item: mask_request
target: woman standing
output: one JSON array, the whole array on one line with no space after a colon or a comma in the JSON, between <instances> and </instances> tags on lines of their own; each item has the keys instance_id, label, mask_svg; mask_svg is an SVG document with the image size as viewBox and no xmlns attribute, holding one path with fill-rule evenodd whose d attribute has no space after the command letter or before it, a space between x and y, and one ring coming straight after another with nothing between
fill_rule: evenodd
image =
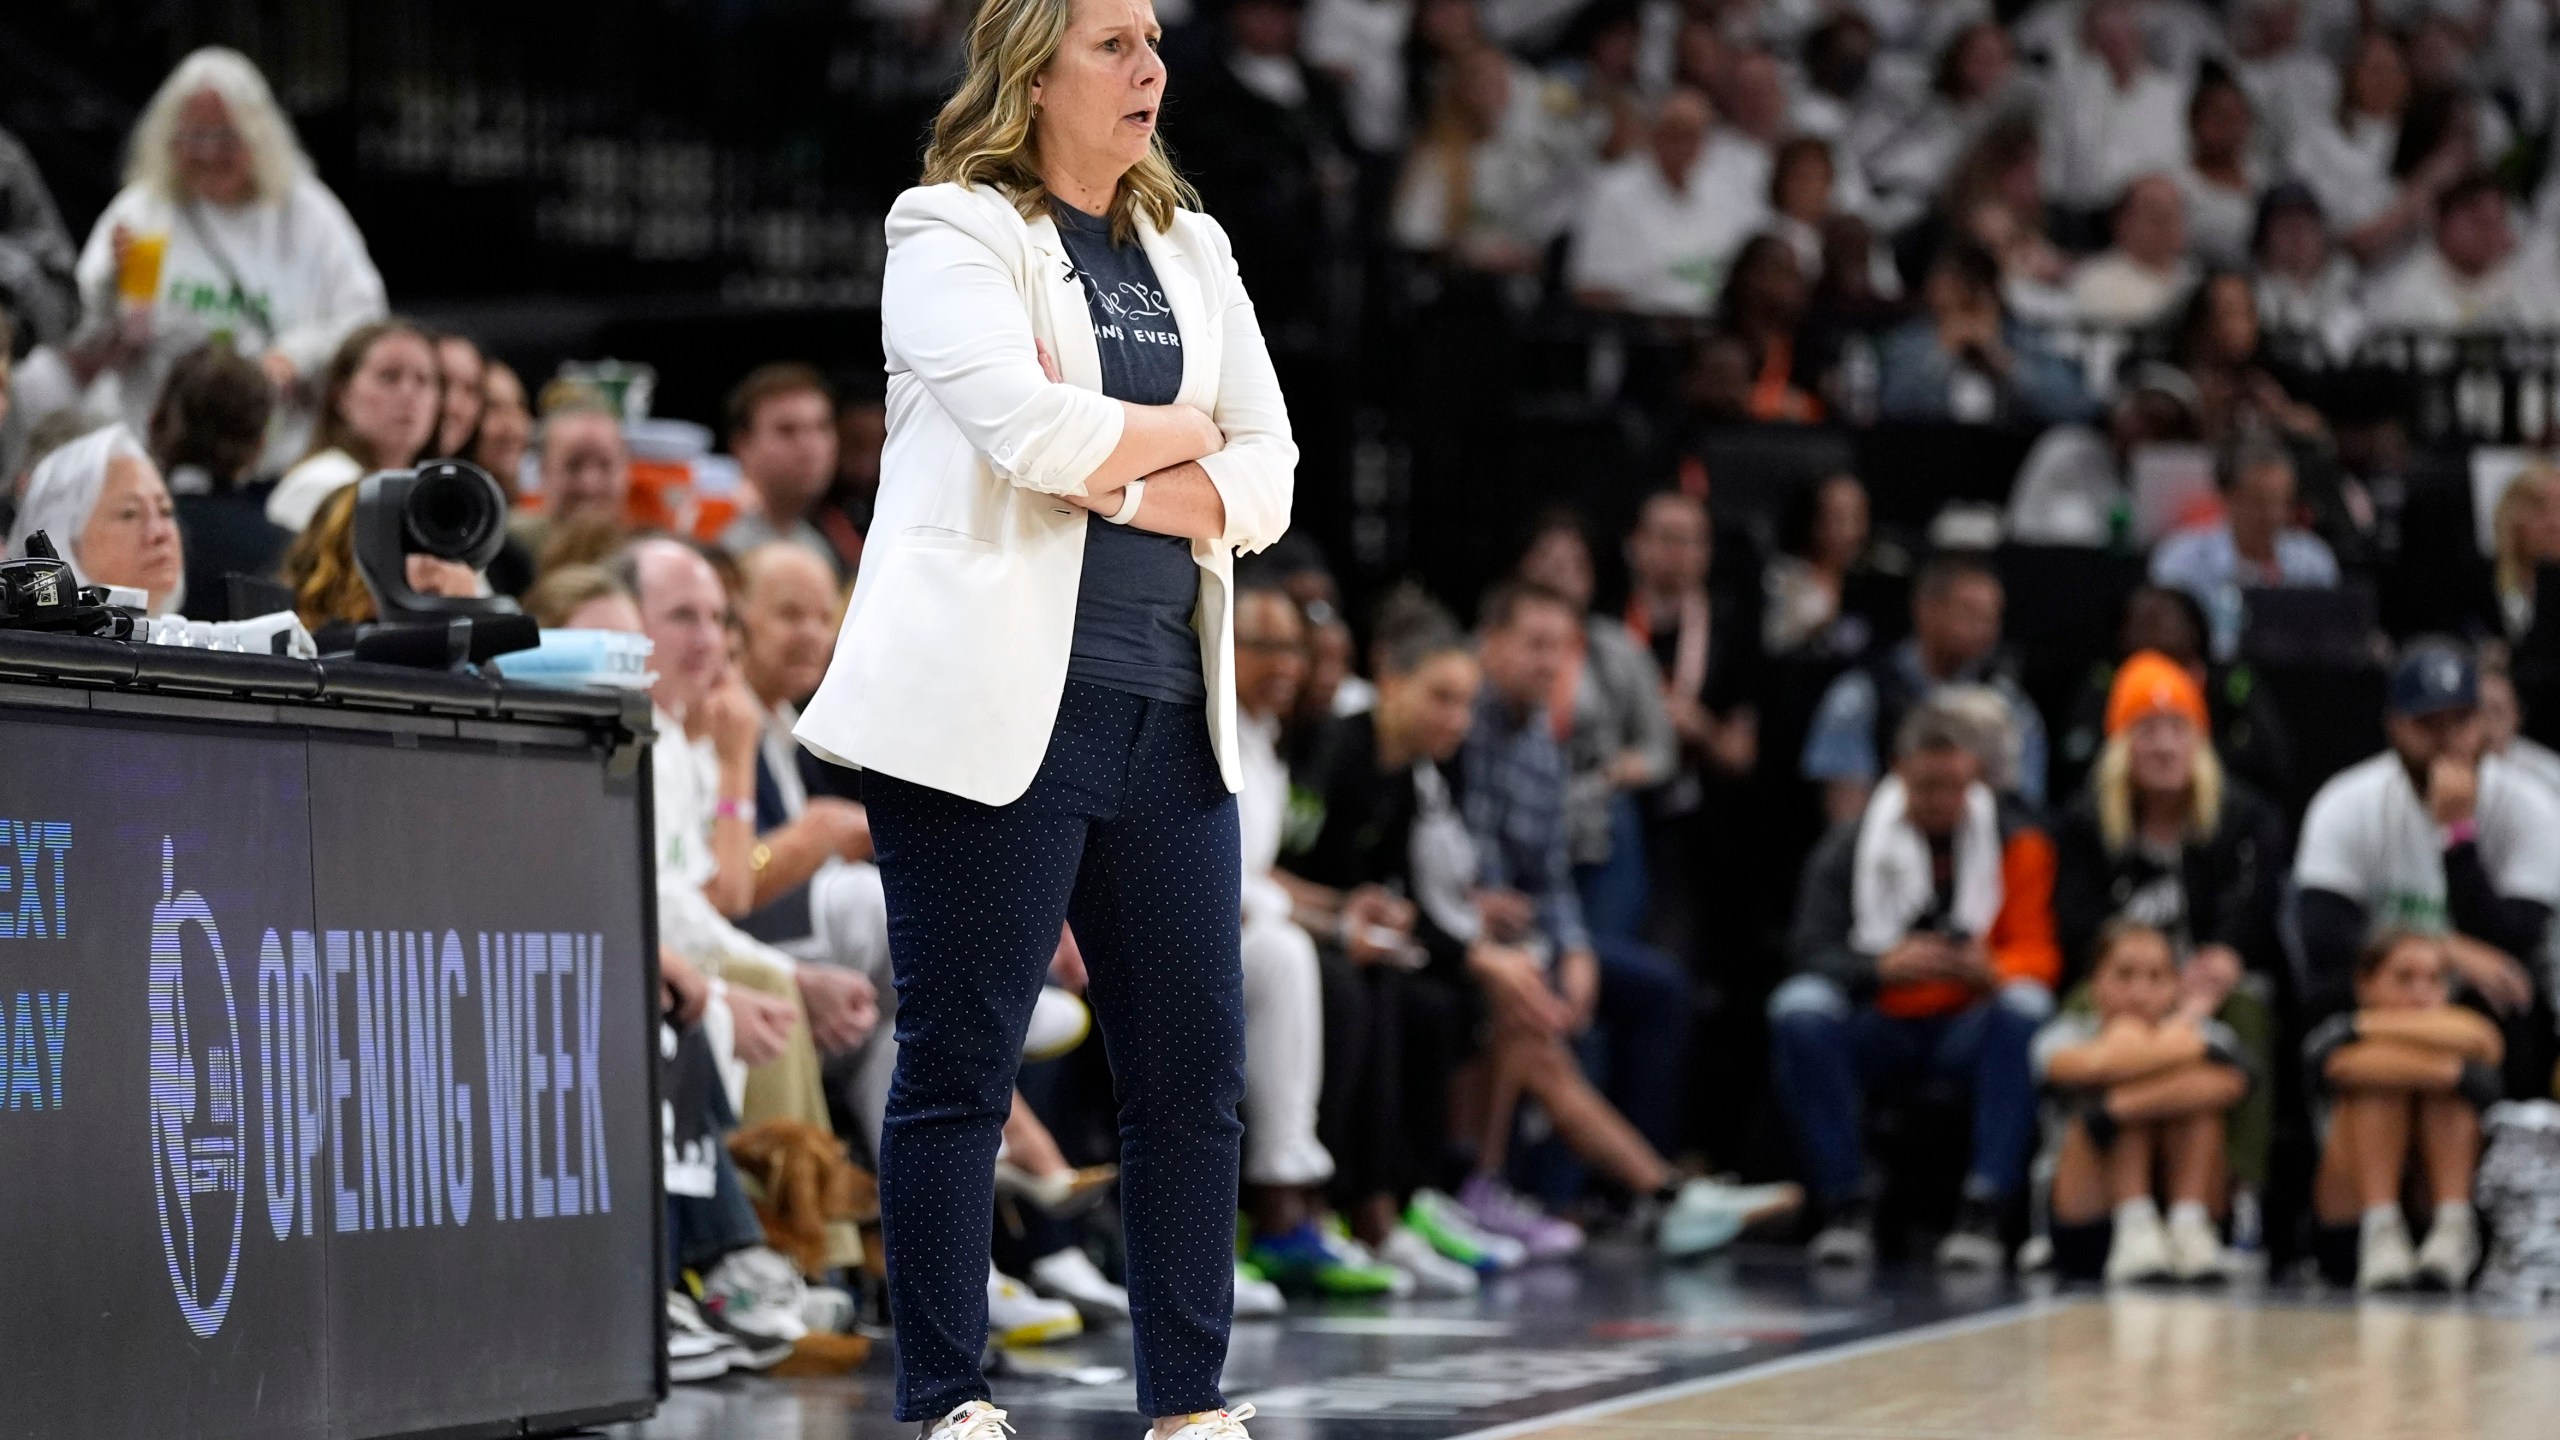
<instances>
[{"instance_id":1,"label":"woman standing","mask_svg":"<svg viewBox=\"0 0 2560 1440\"><path fill-rule=\"evenodd\" d=\"M83 248L76 271L86 319L65 356L79 385L105 380L112 395L92 389L92 404L115 412L141 434L170 366L217 334L228 334L239 353L257 359L281 399L258 474L273 474L304 453L318 374L349 330L385 311L385 291L362 237L336 196L317 178L260 71L238 51L209 47L186 56L157 91L134 129L123 188L100 217Z\"/></svg>"},{"instance_id":2,"label":"woman standing","mask_svg":"<svg viewBox=\"0 0 2560 1440\"><path fill-rule=\"evenodd\" d=\"M1002 1440L980 1368L993 1165L1024 1033L1063 922L1073 921L1120 1091L1124 1206L1139 1400L1162 1438L1241 1440L1245 1415L1218 1408L1231 1305L1242 1064L1237 732L1230 597L1234 554L1266 548L1287 526L1296 450L1268 355L1221 227L1195 210L1156 133L1166 74L1146 0L985 0L970 32L968 72L937 119L922 178L891 210L883 291L888 425L874 527L830 670L796 732L816 752L861 768L888 909L901 1049L883 1128L881 1177L890 1300L899 1338L897 1414L951 1440Z\"/></svg>"}]
</instances>

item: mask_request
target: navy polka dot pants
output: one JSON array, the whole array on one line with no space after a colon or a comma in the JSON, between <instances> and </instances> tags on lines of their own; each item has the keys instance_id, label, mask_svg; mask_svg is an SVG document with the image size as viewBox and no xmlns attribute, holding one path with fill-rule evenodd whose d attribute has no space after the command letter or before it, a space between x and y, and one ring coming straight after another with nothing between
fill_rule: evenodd
<instances>
[{"instance_id":1,"label":"navy polka dot pants","mask_svg":"<svg viewBox=\"0 0 2560 1440\"><path fill-rule=\"evenodd\" d=\"M1244 1040L1240 970L1240 862L1236 804L1220 777L1203 710L1070 681L1045 760L1025 796L993 807L869 771L862 782L887 904L899 1054L883 1127L880 1183L889 1295L897 1342L897 1418L920 1422L990 1394L981 1370L995 1158L1032 1006L1065 920L1077 934L1119 1098L1123 1204L1140 1407L1151 1417L1217 1409L1231 1316Z\"/></svg>"}]
</instances>

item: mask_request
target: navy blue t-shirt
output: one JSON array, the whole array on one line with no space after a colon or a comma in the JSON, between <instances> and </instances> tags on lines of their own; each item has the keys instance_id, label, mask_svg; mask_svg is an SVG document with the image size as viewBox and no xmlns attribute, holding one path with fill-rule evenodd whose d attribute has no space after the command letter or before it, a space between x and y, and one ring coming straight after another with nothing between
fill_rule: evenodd
<instances>
[{"instance_id":1,"label":"navy blue t-shirt","mask_svg":"<svg viewBox=\"0 0 2560 1440\"><path fill-rule=\"evenodd\" d=\"M1190 540L1108 523L1096 515L1089 521L1068 678L1167 701L1201 705L1206 697L1198 640L1191 624L1200 582ZM1106 396L1137 405L1170 405L1180 389L1183 363L1182 340L1145 251L1139 244L1113 245L1109 221L1055 201L1051 208L1065 246L1086 293Z\"/></svg>"}]
</instances>

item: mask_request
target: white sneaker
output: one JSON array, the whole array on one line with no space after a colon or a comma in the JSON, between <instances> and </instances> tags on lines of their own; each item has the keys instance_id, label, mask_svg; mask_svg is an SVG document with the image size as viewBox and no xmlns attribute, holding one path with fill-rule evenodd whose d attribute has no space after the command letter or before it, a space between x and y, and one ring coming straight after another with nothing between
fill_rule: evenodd
<instances>
[{"instance_id":1,"label":"white sneaker","mask_svg":"<svg viewBox=\"0 0 2560 1440\"><path fill-rule=\"evenodd\" d=\"M689 1296L672 1291L666 1296L668 1377L675 1383L695 1383L711 1380L742 1366L747 1358L743 1345L709 1325Z\"/></svg>"},{"instance_id":2,"label":"white sneaker","mask_svg":"<svg viewBox=\"0 0 2560 1440\"><path fill-rule=\"evenodd\" d=\"M799 1315L809 1334L847 1334L852 1332L857 1308L854 1297L847 1291L834 1286L810 1285L806 1289L799 1308Z\"/></svg>"},{"instance_id":3,"label":"white sneaker","mask_svg":"<svg viewBox=\"0 0 2560 1440\"><path fill-rule=\"evenodd\" d=\"M1166 1440L1251 1440L1243 1422L1254 1417L1256 1408L1249 1402L1230 1410L1213 1412L1178 1429ZM1145 1433L1147 1440L1153 1440L1153 1430L1151 1426Z\"/></svg>"},{"instance_id":4,"label":"white sneaker","mask_svg":"<svg viewBox=\"0 0 2560 1440\"><path fill-rule=\"evenodd\" d=\"M1126 1289L1107 1280L1081 1248L1069 1247L1037 1260L1031 1267L1031 1282L1040 1293L1068 1301L1089 1320L1127 1322L1130 1318L1130 1303Z\"/></svg>"},{"instance_id":5,"label":"white sneaker","mask_svg":"<svg viewBox=\"0 0 2560 1440\"><path fill-rule=\"evenodd\" d=\"M1007 1422L1008 1413L985 1401L970 1401L956 1408L937 1422L928 1433L928 1440L1002 1440L1014 1430Z\"/></svg>"},{"instance_id":6,"label":"white sneaker","mask_svg":"<svg viewBox=\"0 0 2560 1440\"><path fill-rule=\"evenodd\" d=\"M1870 1270L1875 1262L1875 1239L1869 1226L1855 1219L1845 1219L1828 1224L1814 1236L1808 1246L1808 1258L1817 1269Z\"/></svg>"},{"instance_id":7,"label":"white sneaker","mask_svg":"<svg viewBox=\"0 0 2560 1440\"><path fill-rule=\"evenodd\" d=\"M2201 1205L2190 1202L2171 1206L2166 1229L2166 1253L2170 1274L2180 1282L2197 1283L2222 1281L2229 1277L2229 1260L2208 1212Z\"/></svg>"},{"instance_id":8,"label":"white sneaker","mask_svg":"<svg viewBox=\"0 0 2560 1440\"><path fill-rule=\"evenodd\" d=\"M1420 1283L1411 1270L1387 1262L1340 1227L1339 1219L1329 1223L1320 1223L1317 1227L1325 1245L1345 1264L1354 1267L1381 1267L1394 1276L1386 1297L1393 1299L1411 1298L1416 1295Z\"/></svg>"},{"instance_id":9,"label":"white sneaker","mask_svg":"<svg viewBox=\"0 0 2560 1440\"><path fill-rule=\"evenodd\" d=\"M2110 1285L2150 1283L2167 1278L2172 1272L2170 1240L2156 1207L2146 1200L2121 1206L2115 1214L2112 1239L2103 1272L2105 1281Z\"/></svg>"},{"instance_id":10,"label":"white sneaker","mask_svg":"<svg viewBox=\"0 0 2560 1440\"><path fill-rule=\"evenodd\" d=\"M1418 1298L1461 1298L1475 1295L1480 1288L1476 1271L1442 1255L1410 1227L1396 1225L1378 1249L1378 1258L1413 1277Z\"/></svg>"},{"instance_id":11,"label":"white sneaker","mask_svg":"<svg viewBox=\"0 0 2560 1440\"><path fill-rule=\"evenodd\" d=\"M760 1357L777 1344L782 1353L756 1367L761 1369L787 1355L791 1346L810 1333L801 1311L809 1290L795 1265L765 1246L754 1246L725 1255L703 1278L701 1306L708 1320L741 1339Z\"/></svg>"},{"instance_id":12,"label":"white sneaker","mask_svg":"<svg viewBox=\"0 0 2560 1440\"><path fill-rule=\"evenodd\" d=\"M987 1294L989 1336L999 1345L1022 1346L1048 1343L1081 1335L1084 1326L1076 1305L1063 1301L1043 1299L1019 1283L990 1267Z\"/></svg>"},{"instance_id":13,"label":"white sneaker","mask_svg":"<svg viewBox=\"0 0 2560 1440\"><path fill-rule=\"evenodd\" d=\"M1658 1220L1657 1246L1661 1254L1675 1258L1700 1255L1727 1245L1751 1224L1792 1212L1802 1204L1802 1190L1794 1184L1739 1185L1715 1178L1698 1178L1684 1182Z\"/></svg>"},{"instance_id":14,"label":"white sneaker","mask_svg":"<svg viewBox=\"0 0 2560 1440\"><path fill-rule=\"evenodd\" d=\"M2458 1293L2465 1288L2480 1259L2475 1217L2467 1203L2439 1206L2424 1242L2415 1253L2414 1262L2417 1280L2424 1285Z\"/></svg>"},{"instance_id":15,"label":"white sneaker","mask_svg":"<svg viewBox=\"0 0 2560 1440\"><path fill-rule=\"evenodd\" d=\"M1256 1319L1277 1318L1286 1313L1286 1300L1279 1286L1238 1262L1234 1282L1233 1316L1237 1319Z\"/></svg>"},{"instance_id":16,"label":"white sneaker","mask_svg":"<svg viewBox=\"0 0 2560 1440\"><path fill-rule=\"evenodd\" d=\"M2360 1224L2360 1232L2356 1290L2366 1293L2405 1290L2416 1280L2417 1263L2404 1218L2395 1205L2368 1212Z\"/></svg>"}]
</instances>

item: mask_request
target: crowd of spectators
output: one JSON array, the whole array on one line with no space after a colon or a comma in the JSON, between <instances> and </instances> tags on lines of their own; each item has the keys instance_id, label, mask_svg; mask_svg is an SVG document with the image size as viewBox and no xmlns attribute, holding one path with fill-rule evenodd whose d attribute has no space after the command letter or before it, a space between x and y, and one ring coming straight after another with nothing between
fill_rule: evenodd
<instances>
[{"instance_id":1,"label":"crowd of spectators","mask_svg":"<svg viewBox=\"0 0 2560 1440\"><path fill-rule=\"evenodd\" d=\"M2523 734L2552 675L2538 577L2560 562L2560 471L2536 460L2477 497L2479 580L2383 655L2369 597L2398 583L2394 441L2367 417L2326 412L2269 337L2301 336L2339 360L2378 331L2560 324L2560 250L2532 158L2551 118L2542 7L2507 2L2399 13L2290 0L2051 0L2002 19L1968 0L1567 5L1485 0L1232 0L1175 77L1198 83L1170 118L1283 349L1335 323L1338 247L1375 241L1455 290L1661 322L1693 346L1683 404L1713 420L1782 427L1880 420L2023 428L2033 440L1998 503L1885 526L1886 493L1835 467L1739 514L1701 466L1644 476L1622 535L1568 506L1538 517L1483 595L1396 590L1354 612L1317 547L1291 540L1237 575L1248 1053L1238 1306L1270 1314L1286 1294L1465 1295L1489 1272L1572 1255L1595 1227L1687 1258L1761 1225L1810 1236L1812 1262L1855 1272L1924 1231L1948 1268L2041 1264L2112 1281L2209 1280L2268 1250L2365 1289L2465 1285L2480 1253L2468 1192L2491 1103L2552 1094L2560 759ZM279 593L330 650L375 616L351 546L356 481L435 456L478 461L518 506L505 551L483 572L418 556L406 579L423 593L517 595L545 628L637 632L652 643L661 962L684 1115L670 1140L671 1344L679 1378L774 1360L851 1320L822 1277L861 1262L859 1186L742 1182L747 1157L802 1153L830 1177L870 1164L895 1047L887 933L858 781L790 743L861 561L885 425L877 395L782 362L740 376L723 419L737 514L717 535L673 535L641 523L619 401L576 380L535 386L471 340L395 317L362 241L247 60L206 50L180 64L136 125L126 185L76 252L22 153L0 145L0 293L21 359L0 389L15 556L43 530L89 581L139 589L154 612L218 619ZM1028 1344L1128 1313L1090 1229L1112 1186L1109 1103L1063 933L1006 1136L988 1299L1000 1337ZM2009 560L2018 548L2132 562L2113 641L2022 656ZM2364 759L2309 741L2262 643L2356 619L2342 666L2383 675L2345 731L2383 737ZM2076 327L2155 330L2142 362L2099 377L2061 339Z\"/></svg>"}]
</instances>

